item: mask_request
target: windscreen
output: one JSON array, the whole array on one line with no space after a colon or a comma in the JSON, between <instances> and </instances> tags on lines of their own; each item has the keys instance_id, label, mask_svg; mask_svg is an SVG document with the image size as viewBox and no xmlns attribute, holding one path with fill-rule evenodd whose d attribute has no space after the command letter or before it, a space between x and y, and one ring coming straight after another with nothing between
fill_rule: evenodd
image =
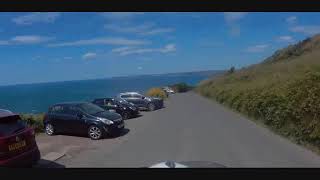
<instances>
[{"instance_id":1,"label":"windscreen","mask_svg":"<svg viewBox=\"0 0 320 180\"><path fill-rule=\"evenodd\" d=\"M29 135L34 133L42 156L59 153L66 154L54 162L73 168L81 167L92 168L123 167L127 168L147 166L163 162L192 163L185 166L201 166L212 167L211 162L233 167L320 167L320 12L238 12L144 12L136 12L0 12L0 135L8 135L21 130L26 126L21 122L27 122L36 132L28 128L22 131ZM18 140L12 135L12 146L19 147ZM20 114L23 121L17 116L11 116L10 111Z\"/></svg>"},{"instance_id":2,"label":"windscreen","mask_svg":"<svg viewBox=\"0 0 320 180\"><path fill-rule=\"evenodd\" d=\"M78 105L79 108L86 113L91 114L89 115L94 115L101 112L105 111L104 109L98 106L91 103L85 103Z\"/></svg>"},{"instance_id":3,"label":"windscreen","mask_svg":"<svg viewBox=\"0 0 320 180\"><path fill-rule=\"evenodd\" d=\"M0 118L0 137L5 136L7 136L18 132L26 128L26 122L22 121L18 115L14 115L12 116L11 116Z\"/></svg>"}]
</instances>

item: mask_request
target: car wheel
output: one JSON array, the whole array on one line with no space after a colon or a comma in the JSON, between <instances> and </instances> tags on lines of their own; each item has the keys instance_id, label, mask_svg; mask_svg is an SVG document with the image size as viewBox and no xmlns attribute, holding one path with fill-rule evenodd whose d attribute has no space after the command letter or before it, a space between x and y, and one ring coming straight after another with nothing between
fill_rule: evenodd
<instances>
[{"instance_id":1,"label":"car wheel","mask_svg":"<svg viewBox=\"0 0 320 180\"><path fill-rule=\"evenodd\" d=\"M54 132L54 128L52 124L49 123L45 125L45 133L50 136L54 135L55 131Z\"/></svg>"},{"instance_id":2,"label":"car wheel","mask_svg":"<svg viewBox=\"0 0 320 180\"><path fill-rule=\"evenodd\" d=\"M155 105L153 103L149 103L148 106L148 110L150 111L154 111L155 109Z\"/></svg>"},{"instance_id":3,"label":"car wheel","mask_svg":"<svg viewBox=\"0 0 320 180\"><path fill-rule=\"evenodd\" d=\"M122 115L122 119L125 120L130 118L130 116L128 112L124 112Z\"/></svg>"},{"instance_id":4,"label":"car wheel","mask_svg":"<svg viewBox=\"0 0 320 180\"><path fill-rule=\"evenodd\" d=\"M96 140L100 139L101 138L103 133L102 129L95 125L93 125L89 127L88 131L88 135L91 139Z\"/></svg>"}]
</instances>

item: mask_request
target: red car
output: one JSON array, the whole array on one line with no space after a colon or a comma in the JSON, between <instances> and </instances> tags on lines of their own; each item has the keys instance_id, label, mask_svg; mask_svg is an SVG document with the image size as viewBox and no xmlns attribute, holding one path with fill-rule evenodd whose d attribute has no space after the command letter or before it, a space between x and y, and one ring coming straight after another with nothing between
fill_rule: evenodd
<instances>
[{"instance_id":1,"label":"red car","mask_svg":"<svg viewBox=\"0 0 320 180\"><path fill-rule=\"evenodd\" d=\"M11 112L7 110L0 110L0 167L30 167L37 162L40 158L40 153L37 144L35 140L35 132L33 128L27 127L26 123L22 121L19 115Z\"/></svg>"}]
</instances>

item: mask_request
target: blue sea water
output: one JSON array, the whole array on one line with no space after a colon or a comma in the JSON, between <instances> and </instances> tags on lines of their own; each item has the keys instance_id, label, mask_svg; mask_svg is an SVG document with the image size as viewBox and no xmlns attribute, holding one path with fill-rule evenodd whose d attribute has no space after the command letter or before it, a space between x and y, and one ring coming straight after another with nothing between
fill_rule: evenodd
<instances>
[{"instance_id":1,"label":"blue sea water","mask_svg":"<svg viewBox=\"0 0 320 180\"><path fill-rule=\"evenodd\" d=\"M49 106L56 103L70 101L91 101L95 98L108 97L112 97L121 92L130 91L137 91L143 93L152 87L158 87L181 82L187 83L191 85L195 85L209 76L208 74L174 74L170 75L165 75L134 76L130 77L122 77L106 79L90 80L74 81L46 83L6 86L0 86L0 109L8 109L14 112L23 113L31 113L46 112Z\"/></svg>"}]
</instances>

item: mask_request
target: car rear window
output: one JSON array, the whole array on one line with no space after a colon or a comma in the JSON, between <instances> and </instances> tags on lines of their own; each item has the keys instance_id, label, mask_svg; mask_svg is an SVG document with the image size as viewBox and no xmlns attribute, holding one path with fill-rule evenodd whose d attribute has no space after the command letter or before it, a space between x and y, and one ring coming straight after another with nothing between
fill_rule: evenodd
<instances>
[{"instance_id":1,"label":"car rear window","mask_svg":"<svg viewBox=\"0 0 320 180\"><path fill-rule=\"evenodd\" d=\"M19 115L11 115L13 116L4 117L0 118L0 137L5 136L11 135L20 131L26 128L27 126L25 121L22 121Z\"/></svg>"},{"instance_id":2,"label":"car rear window","mask_svg":"<svg viewBox=\"0 0 320 180\"><path fill-rule=\"evenodd\" d=\"M56 105L56 106L51 107L49 111L49 113L59 113L57 114L61 113L60 114L64 113L64 107L60 105Z\"/></svg>"},{"instance_id":3,"label":"car rear window","mask_svg":"<svg viewBox=\"0 0 320 180\"><path fill-rule=\"evenodd\" d=\"M101 112L105 111L104 109L94 104L90 103L83 103L78 105L77 104L77 108L78 108L82 111L88 114L93 115L98 113Z\"/></svg>"},{"instance_id":4,"label":"car rear window","mask_svg":"<svg viewBox=\"0 0 320 180\"><path fill-rule=\"evenodd\" d=\"M142 98L142 96L138 94L132 94L131 96L135 98Z\"/></svg>"},{"instance_id":5,"label":"car rear window","mask_svg":"<svg viewBox=\"0 0 320 180\"><path fill-rule=\"evenodd\" d=\"M94 100L93 103L100 105L104 105L104 99L96 99L98 100Z\"/></svg>"},{"instance_id":6,"label":"car rear window","mask_svg":"<svg viewBox=\"0 0 320 180\"><path fill-rule=\"evenodd\" d=\"M64 113L70 115L75 115L80 112L79 108L74 106L68 106L64 107Z\"/></svg>"},{"instance_id":7,"label":"car rear window","mask_svg":"<svg viewBox=\"0 0 320 180\"><path fill-rule=\"evenodd\" d=\"M129 95L121 95L121 98L128 98L132 96Z\"/></svg>"}]
</instances>

